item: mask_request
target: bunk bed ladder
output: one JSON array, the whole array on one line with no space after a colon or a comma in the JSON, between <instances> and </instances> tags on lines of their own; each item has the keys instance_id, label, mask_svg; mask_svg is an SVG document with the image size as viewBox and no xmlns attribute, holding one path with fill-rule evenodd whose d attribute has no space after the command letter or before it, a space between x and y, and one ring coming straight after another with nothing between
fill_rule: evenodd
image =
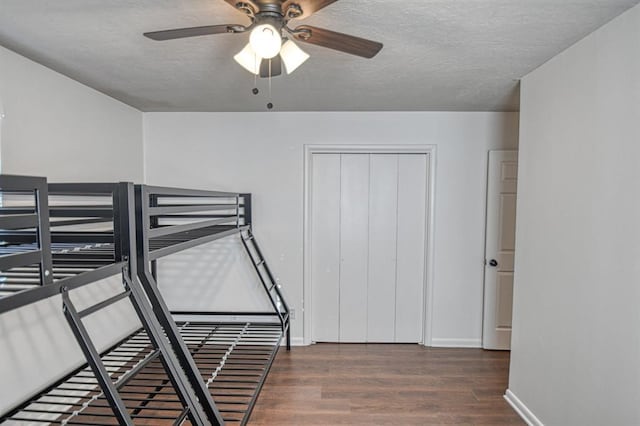
<instances>
[{"instance_id":1,"label":"bunk bed ladder","mask_svg":"<svg viewBox=\"0 0 640 426\"><path fill-rule=\"evenodd\" d=\"M63 310L65 317L89 364L116 418L121 425L134 425L133 420L119 394L119 389L128 383L136 374L153 361L157 359L161 361L172 384L184 408L182 413L176 420L176 424L181 424L187 417L194 425L209 425L206 414L191 389L188 388L187 381L168 342L165 337L150 308L144 300L144 292L139 283L129 278L127 269L123 273L123 281L124 291L118 294L82 310L78 311L71 299L67 288L63 287L61 291L63 302ZM83 322L84 318L119 301L127 298L131 301L146 332L153 347L153 351L135 366L132 370L113 381L88 331Z\"/></svg>"},{"instance_id":2,"label":"bunk bed ladder","mask_svg":"<svg viewBox=\"0 0 640 426\"><path fill-rule=\"evenodd\" d=\"M147 366L155 360L159 360L183 408L180 414L174 421L175 426L181 424L187 419L194 425L207 426L213 423L206 408L200 400L179 360L170 343L171 331L163 329L137 276L137 269L135 242L135 208L133 183L121 182L110 188L113 206L113 226L114 260L121 263L123 291L91 306L78 311L72 300L69 288L63 285L60 289L63 303L63 313L93 373L119 424L124 425L134 425L135 410L130 414L120 394L120 390L131 381ZM127 372L114 381L83 322L84 318L125 299L129 299L147 336L152 349L151 353Z\"/></svg>"},{"instance_id":3,"label":"bunk bed ladder","mask_svg":"<svg viewBox=\"0 0 640 426\"><path fill-rule=\"evenodd\" d=\"M270 301L280 320L283 332L286 332L286 344L287 350L291 350L290 335L290 313L289 308L280 290L280 286L274 277L261 251L254 235L250 227L240 234L243 245L251 261L263 287L269 297Z\"/></svg>"}]
</instances>

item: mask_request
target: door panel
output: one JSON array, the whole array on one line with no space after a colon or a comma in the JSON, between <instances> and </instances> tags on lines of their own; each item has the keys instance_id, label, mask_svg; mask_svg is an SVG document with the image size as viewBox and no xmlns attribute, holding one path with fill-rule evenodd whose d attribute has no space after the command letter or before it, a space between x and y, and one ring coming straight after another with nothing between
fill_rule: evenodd
<instances>
[{"instance_id":1,"label":"door panel","mask_svg":"<svg viewBox=\"0 0 640 426\"><path fill-rule=\"evenodd\" d=\"M497 279L497 299L498 297L496 308L496 329L501 330L510 330L512 321L512 310L513 288L513 279L514 275L513 272L499 272Z\"/></svg>"},{"instance_id":2,"label":"door panel","mask_svg":"<svg viewBox=\"0 0 640 426\"><path fill-rule=\"evenodd\" d=\"M499 245L498 249L500 253L513 253L515 246L515 229L516 207L516 193L503 193L500 194L500 207L499 216L500 224Z\"/></svg>"},{"instance_id":3,"label":"door panel","mask_svg":"<svg viewBox=\"0 0 640 426\"><path fill-rule=\"evenodd\" d=\"M517 151L490 151L489 156L489 171L487 195L486 253L485 280L484 318L483 331L483 348L488 349L510 349L513 290L513 274L515 241L517 186Z\"/></svg>"},{"instance_id":4,"label":"door panel","mask_svg":"<svg viewBox=\"0 0 640 426\"><path fill-rule=\"evenodd\" d=\"M368 314L367 341L385 343L394 342L396 301L396 263L398 176L398 155L379 154L370 156L369 243L369 278L367 296Z\"/></svg>"},{"instance_id":5,"label":"door panel","mask_svg":"<svg viewBox=\"0 0 640 426\"><path fill-rule=\"evenodd\" d=\"M344 342L365 342L367 333L367 306L369 227L369 154L342 154L341 173L340 251L341 255L340 270L340 332L339 341Z\"/></svg>"},{"instance_id":6,"label":"door panel","mask_svg":"<svg viewBox=\"0 0 640 426\"><path fill-rule=\"evenodd\" d=\"M313 154L311 165L311 254L312 340L318 342L385 342L420 343L423 336L423 307L424 303L427 174L428 157L424 154Z\"/></svg>"},{"instance_id":7,"label":"door panel","mask_svg":"<svg viewBox=\"0 0 640 426\"><path fill-rule=\"evenodd\" d=\"M341 159L339 154L324 154L314 156L312 172L311 215L311 230L313 237L311 243L311 281L312 297L314 302L312 310L313 332L312 340L320 342L336 342L339 338L339 306L340 302L339 293L340 255L340 167Z\"/></svg>"},{"instance_id":8,"label":"door panel","mask_svg":"<svg viewBox=\"0 0 640 426\"><path fill-rule=\"evenodd\" d=\"M423 154L412 154L410 155L399 155L398 172L398 209L396 297L395 341L401 343L414 343L423 341L423 319L425 268L426 215L427 207L427 156Z\"/></svg>"}]
</instances>

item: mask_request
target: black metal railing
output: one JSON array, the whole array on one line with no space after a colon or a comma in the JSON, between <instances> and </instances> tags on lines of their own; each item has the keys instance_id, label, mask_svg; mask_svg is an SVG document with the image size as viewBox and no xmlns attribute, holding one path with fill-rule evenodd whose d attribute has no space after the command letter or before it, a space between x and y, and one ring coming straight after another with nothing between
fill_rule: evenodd
<instances>
[{"instance_id":1,"label":"black metal railing","mask_svg":"<svg viewBox=\"0 0 640 426\"><path fill-rule=\"evenodd\" d=\"M48 191L46 178L6 175L0 175L0 192L2 196L0 211L0 271L15 271L11 274L2 276L2 281L0 289L0 297L21 291L21 285L32 283L35 275L36 284L45 285L53 282L52 257L50 249L51 238L49 228ZM25 235L22 239L15 240L14 235Z\"/></svg>"}]
</instances>

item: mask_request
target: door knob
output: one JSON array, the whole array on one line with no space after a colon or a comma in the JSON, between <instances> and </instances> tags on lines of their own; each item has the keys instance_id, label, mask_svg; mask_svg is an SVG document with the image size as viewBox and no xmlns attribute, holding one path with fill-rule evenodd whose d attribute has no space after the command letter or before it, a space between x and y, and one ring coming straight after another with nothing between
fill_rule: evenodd
<instances>
[{"instance_id":1,"label":"door knob","mask_svg":"<svg viewBox=\"0 0 640 426\"><path fill-rule=\"evenodd\" d=\"M489 261L489 265L492 267L496 267L498 266L498 262L494 259L492 259Z\"/></svg>"}]
</instances>

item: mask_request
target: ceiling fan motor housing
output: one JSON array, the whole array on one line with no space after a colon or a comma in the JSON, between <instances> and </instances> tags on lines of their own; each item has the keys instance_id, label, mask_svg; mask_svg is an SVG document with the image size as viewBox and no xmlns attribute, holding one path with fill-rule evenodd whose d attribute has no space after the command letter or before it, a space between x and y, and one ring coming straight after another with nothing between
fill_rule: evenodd
<instances>
[{"instance_id":1,"label":"ceiling fan motor housing","mask_svg":"<svg viewBox=\"0 0 640 426\"><path fill-rule=\"evenodd\" d=\"M267 12L261 12L255 15L254 27L255 26L267 24L272 26L281 32L285 24L283 15L279 13Z\"/></svg>"}]
</instances>

